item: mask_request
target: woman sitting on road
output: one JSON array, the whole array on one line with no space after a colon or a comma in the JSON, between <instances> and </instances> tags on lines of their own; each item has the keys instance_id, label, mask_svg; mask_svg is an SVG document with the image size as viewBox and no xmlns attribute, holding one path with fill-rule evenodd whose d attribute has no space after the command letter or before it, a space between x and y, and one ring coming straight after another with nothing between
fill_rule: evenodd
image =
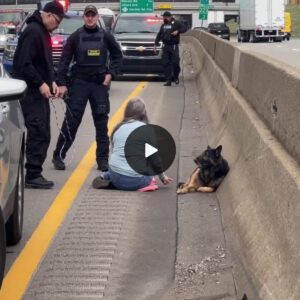
<instances>
[{"instance_id":1,"label":"woman sitting on road","mask_svg":"<svg viewBox=\"0 0 300 300\"><path fill-rule=\"evenodd\" d=\"M131 168L126 159L124 151L126 141L129 135L136 129L149 123L145 105L143 100L139 98L135 98L130 100L126 106L123 119L114 129L111 136L112 146L112 154L109 161L109 171L104 172L93 180L93 187L97 189L107 188L111 185L115 188L121 190L132 190L149 191L158 189L154 176L149 176L141 175ZM168 184L172 182L172 179L170 178L162 172L162 173L158 175L163 184Z\"/></svg>"}]
</instances>

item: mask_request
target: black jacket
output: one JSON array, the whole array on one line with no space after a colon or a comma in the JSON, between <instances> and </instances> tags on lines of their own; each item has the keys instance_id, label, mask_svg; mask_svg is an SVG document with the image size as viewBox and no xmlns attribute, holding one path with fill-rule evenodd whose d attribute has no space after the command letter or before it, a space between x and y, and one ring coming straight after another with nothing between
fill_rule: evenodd
<instances>
[{"instance_id":1,"label":"black jacket","mask_svg":"<svg viewBox=\"0 0 300 300\"><path fill-rule=\"evenodd\" d=\"M32 16L27 19L27 26L20 36L13 62L13 69L12 76L15 78L24 80L27 84L29 88L39 88L43 83L47 83L51 89L54 78L54 72L52 60L52 53L51 38L49 33L45 27L42 21L41 15L39 11L35 11Z\"/></svg>"},{"instance_id":2,"label":"black jacket","mask_svg":"<svg viewBox=\"0 0 300 300\"><path fill-rule=\"evenodd\" d=\"M68 72L70 64L73 60L75 64L73 67L72 73L72 77L78 77L89 80L96 77L100 75L99 72L99 67L89 66L91 67L84 67L76 66L76 62L78 53L78 45L80 41L80 33L82 29L91 34L92 34L99 30L104 30L97 27L93 29L89 29L84 26L77 30L68 38L63 50L58 69L57 81L59 85L66 85L66 76ZM105 66L106 74L111 74L113 77L117 75L122 62L122 53L119 45L116 41L114 37L108 32L104 32L104 36L103 41L105 45L109 52L109 65Z\"/></svg>"},{"instance_id":3,"label":"black jacket","mask_svg":"<svg viewBox=\"0 0 300 300\"><path fill-rule=\"evenodd\" d=\"M180 33L184 33L186 30L182 23L172 18L170 23L165 23L161 25L160 30L157 35L155 41L155 45L159 45L160 40L161 41L166 45L175 45L179 44L180 40ZM171 33L175 31L178 30L179 34L175 36L170 35L172 34ZM171 28L166 28L169 27Z\"/></svg>"}]
</instances>

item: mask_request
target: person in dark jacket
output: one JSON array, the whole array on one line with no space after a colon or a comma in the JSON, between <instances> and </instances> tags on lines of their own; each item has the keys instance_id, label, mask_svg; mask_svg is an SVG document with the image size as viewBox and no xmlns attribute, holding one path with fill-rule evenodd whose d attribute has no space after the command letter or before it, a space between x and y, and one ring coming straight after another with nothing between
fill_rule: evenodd
<instances>
[{"instance_id":1,"label":"person in dark jacket","mask_svg":"<svg viewBox=\"0 0 300 300\"><path fill-rule=\"evenodd\" d=\"M96 161L99 169L105 172L108 168L109 143L107 123L110 107L108 91L111 79L119 72L119 68L122 62L122 53L119 45L111 34L105 31L97 26L99 18L98 11L94 5L88 5L84 11L84 26L75 31L68 39L63 51L58 70L58 83L60 87L61 97L67 92L67 83L66 78L70 63L73 62L70 91L67 102L67 109L65 117L53 156L53 163L56 170L65 170L65 165L64 160L67 152L74 140L88 101L89 99L96 132L96 140L97 144L96 155ZM109 56L109 66L108 63L108 54Z\"/></svg>"},{"instance_id":2,"label":"person in dark jacket","mask_svg":"<svg viewBox=\"0 0 300 300\"><path fill-rule=\"evenodd\" d=\"M13 63L13 68L12 77L26 81L28 90L27 94L21 103L27 130L26 147L26 162L25 166L26 170L25 182L25 186L29 188L41 188L48 189L54 186L53 182L45 179L42 175L42 166L45 160L50 141L50 111L49 98L57 97L59 93L59 89L54 80L54 72L52 60L51 38L50 33L58 27L61 21L65 16L63 6L57 1L53 1L46 4L42 12L36 11L33 14L27 21L27 26L20 36Z\"/></svg>"},{"instance_id":3,"label":"person in dark jacket","mask_svg":"<svg viewBox=\"0 0 300 300\"><path fill-rule=\"evenodd\" d=\"M171 86L172 78L173 77L176 84L179 84L180 62L179 52L180 34L186 31L184 26L178 21L173 18L170 12L166 11L163 15L163 19L164 23L161 27L156 37L155 46L159 45L159 42L162 41L163 47L162 59L165 71L166 83L163 85L167 86ZM155 49L156 52L156 46Z\"/></svg>"}]
</instances>

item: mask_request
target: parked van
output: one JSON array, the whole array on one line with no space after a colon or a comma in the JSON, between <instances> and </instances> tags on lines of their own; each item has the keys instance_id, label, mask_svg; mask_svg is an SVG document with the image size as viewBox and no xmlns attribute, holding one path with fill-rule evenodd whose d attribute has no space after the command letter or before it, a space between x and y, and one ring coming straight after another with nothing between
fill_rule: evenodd
<instances>
[{"instance_id":1,"label":"parked van","mask_svg":"<svg viewBox=\"0 0 300 300\"><path fill-rule=\"evenodd\" d=\"M284 33L283 37L284 41L286 38L289 42L291 36L292 26L291 14L289 12L285 12L284 15L284 28L282 30L283 35Z\"/></svg>"},{"instance_id":2,"label":"parked van","mask_svg":"<svg viewBox=\"0 0 300 300\"><path fill-rule=\"evenodd\" d=\"M108 31L112 31L111 30L116 19L114 12L110 9L106 8L100 8L99 10L98 8L98 13L101 17L106 27L107 32Z\"/></svg>"}]
</instances>

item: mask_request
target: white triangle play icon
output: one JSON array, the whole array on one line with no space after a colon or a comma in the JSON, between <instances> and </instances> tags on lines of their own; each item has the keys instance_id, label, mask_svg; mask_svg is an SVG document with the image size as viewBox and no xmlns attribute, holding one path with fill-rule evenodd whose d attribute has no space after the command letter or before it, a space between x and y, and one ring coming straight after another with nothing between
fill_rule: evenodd
<instances>
[{"instance_id":1,"label":"white triangle play icon","mask_svg":"<svg viewBox=\"0 0 300 300\"><path fill-rule=\"evenodd\" d=\"M159 151L154 147L147 143L145 143L145 157L147 158L157 152Z\"/></svg>"}]
</instances>

